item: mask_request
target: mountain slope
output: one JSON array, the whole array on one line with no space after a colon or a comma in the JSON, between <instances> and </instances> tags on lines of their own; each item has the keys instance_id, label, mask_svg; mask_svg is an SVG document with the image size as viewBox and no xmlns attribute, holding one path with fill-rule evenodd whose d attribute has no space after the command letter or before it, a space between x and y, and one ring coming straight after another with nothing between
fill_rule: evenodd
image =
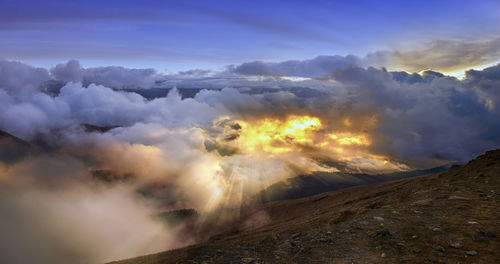
<instances>
[{"instance_id":1,"label":"mountain slope","mask_svg":"<svg viewBox=\"0 0 500 264\"><path fill-rule=\"evenodd\" d=\"M270 186L259 192L258 197L262 202L269 202L274 201L296 199L330 191L342 189L355 186L400 179L436 173L446 170L450 166L442 166L423 170L417 170L374 175L364 174L356 174L337 172L315 172L309 175L301 175L296 177L290 178L285 181L281 181Z\"/></svg>"},{"instance_id":2,"label":"mountain slope","mask_svg":"<svg viewBox=\"0 0 500 264\"><path fill-rule=\"evenodd\" d=\"M14 163L29 155L37 152L39 150L35 146L23 140L4 131L0 130L0 161L9 164Z\"/></svg>"},{"instance_id":3,"label":"mountain slope","mask_svg":"<svg viewBox=\"0 0 500 264\"><path fill-rule=\"evenodd\" d=\"M189 247L112 263L128 264L165 263L373 263L500 263L500 249L499 229L500 223L499 198L500 150L494 150L481 156L461 167L455 166L444 172L412 178L354 187L295 200L272 202L256 207L243 208L240 219L229 232L221 234L206 242Z\"/></svg>"}]
</instances>

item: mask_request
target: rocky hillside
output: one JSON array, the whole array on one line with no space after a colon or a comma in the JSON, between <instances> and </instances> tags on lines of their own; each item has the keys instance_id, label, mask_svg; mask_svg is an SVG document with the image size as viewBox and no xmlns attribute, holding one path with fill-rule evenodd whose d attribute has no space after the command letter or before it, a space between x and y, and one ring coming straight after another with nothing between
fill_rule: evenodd
<instances>
[{"instance_id":1,"label":"rocky hillside","mask_svg":"<svg viewBox=\"0 0 500 264\"><path fill-rule=\"evenodd\" d=\"M267 203L257 207L243 208L240 220L231 230L213 237L209 241L189 247L112 263L129 264L180 263L500 263L500 196L500 149L486 153L463 166L455 166L441 173L343 189L300 199Z\"/></svg>"}]
</instances>

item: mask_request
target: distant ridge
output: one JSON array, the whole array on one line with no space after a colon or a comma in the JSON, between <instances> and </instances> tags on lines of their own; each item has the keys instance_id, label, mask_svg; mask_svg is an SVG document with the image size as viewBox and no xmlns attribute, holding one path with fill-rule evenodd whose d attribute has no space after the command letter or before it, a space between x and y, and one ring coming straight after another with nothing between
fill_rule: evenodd
<instances>
[{"instance_id":1,"label":"distant ridge","mask_svg":"<svg viewBox=\"0 0 500 264\"><path fill-rule=\"evenodd\" d=\"M421 170L416 170L373 175L367 174L354 174L338 172L317 172L307 175L302 175L287 179L273 184L260 192L256 198L263 202L267 202L283 200L297 199L321 193L362 185L412 177L441 172L451 167L447 165Z\"/></svg>"},{"instance_id":2,"label":"distant ridge","mask_svg":"<svg viewBox=\"0 0 500 264\"><path fill-rule=\"evenodd\" d=\"M38 148L31 144L15 136L4 131L0 130L0 161L9 164L14 163L25 157L38 151Z\"/></svg>"}]
</instances>

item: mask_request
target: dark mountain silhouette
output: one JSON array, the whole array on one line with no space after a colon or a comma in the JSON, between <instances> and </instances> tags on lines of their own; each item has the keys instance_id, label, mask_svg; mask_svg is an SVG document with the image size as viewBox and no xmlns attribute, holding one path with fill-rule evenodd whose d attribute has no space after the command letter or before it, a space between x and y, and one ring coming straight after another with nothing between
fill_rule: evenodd
<instances>
[{"instance_id":1,"label":"dark mountain silhouette","mask_svg":"<svg viewBox=\"0 0 500 264\"><path fill-rule=\"evenodd\" d=\"M446 170L450 166L442 166L428 169L408 171L374 175L364 174L353 174L337 172L315 172L309 175L302 175L295 177L273 184L260 192L257 196L260 201L265 202L294 199L301 198L330 191L342 189L355 186L406 178L440 172Z\"/></svg>"},{"instance_id":2,"label":"dark mountain silhouette","mask_svg":"<svg viewBox=\"0 0 500 264\"><path fill-rule=\"evenodd\" d=\"M0 131L0 161L5 163L10 164L14 163L20 160L29 155L39 152L39 148L19 138L4 131Z\"/></svg>"}]
</instances>

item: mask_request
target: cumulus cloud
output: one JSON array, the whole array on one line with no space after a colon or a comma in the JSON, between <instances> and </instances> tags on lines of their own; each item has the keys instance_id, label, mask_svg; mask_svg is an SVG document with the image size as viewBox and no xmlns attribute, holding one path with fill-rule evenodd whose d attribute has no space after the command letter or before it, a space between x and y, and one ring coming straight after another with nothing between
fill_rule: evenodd
<instances>
[{"instance_id":1,"label":"cumulus cloud","mask_svg":"<svg viewBox=\"0 0 500 264\"><path fill-rule=\"evenodd\" d=\"M64 64L59 64L52 68L50 71L52 75L56 80L60 80L66 82L82 82L84 73L84 71L77 60L71 60Z\"/></svg>"},{"instance_id":2,"label":"cumulus cloud","mask_svg":"<svg viewBox=\"0 0 500 264\"><path fill-rule=\"evenodd\" d=\"M67 82L81 82L87 85L92 84L102 85L110 88L119 89L146 88L152 87L159 76L154 69L131 69L115 66L88 68L83 68L77 60L71 60L66 63L57 65L50 70L52 77L56 80Z\"/></svg>"},{"instance_id":3,"label":"cumulus cloud","mask_svg":"<svg viewBox=\"0 0 500 264\"><path fill-rule=\"evenodd\" d=\"M37 68L18 62L8 61L4 60L0 60L0 88L9 93L14 94L20 96L27 96L32 93L39 89L41 83L50 79L49 72L45 69L41 68Z\"/></svg>"}]
</instances>

